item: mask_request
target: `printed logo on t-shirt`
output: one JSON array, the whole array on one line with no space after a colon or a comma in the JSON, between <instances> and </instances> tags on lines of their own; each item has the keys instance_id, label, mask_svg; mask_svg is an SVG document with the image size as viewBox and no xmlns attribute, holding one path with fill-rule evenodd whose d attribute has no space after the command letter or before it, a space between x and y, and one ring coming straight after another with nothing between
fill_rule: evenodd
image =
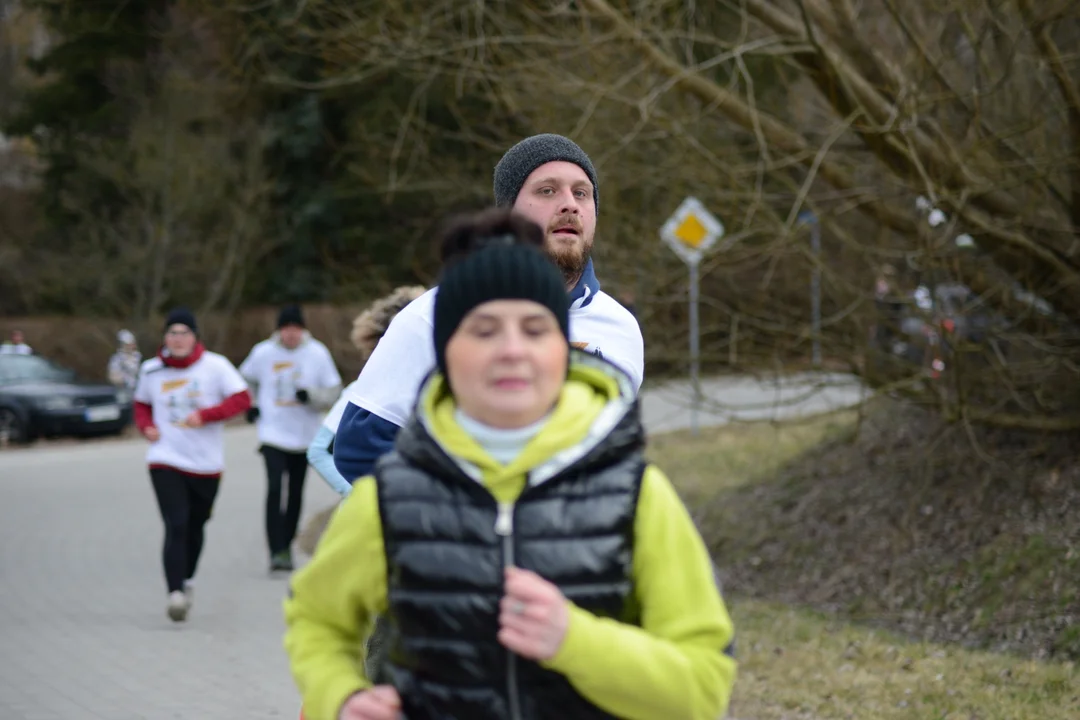
<instances>
[{"instance_id":1,"label":"printed logo on t-shirt","mask_svg":"<svg viewBox=\"0 0 1080 720\"><path fill-rule=\"evenodd\" d=\"M198 399L201 395L198 379L178 379L180 380L164 381L161 385L161 391L164 401L168 423L184 427L186 418L193 412L199 409Z\"/></svg>"},{"instance_id":2,"label":"printed logo on t-shirt","mask_svg":"<svg viewBox=\"0 0 1080 720\"><path fill-rule=\"evenodd\" d=\"M281 361L273 364L272 369L274 376L274 403L278 406L295 406L300 404L295 397L301 373L299 368L291 361Z\"/></svg>"},{"instance_id":3,"label":"printed logo on t-shirt","mask_svg":"<svg viewBox=\"0 0 1080 720\"><path fill-rule=\"evenodd\" d=\"M590 352L592 354L602 359L604 357L600 348L596 347L590 350L588 342L570 342L571 346L576 349Z\"/></svg>"}]
</instances>

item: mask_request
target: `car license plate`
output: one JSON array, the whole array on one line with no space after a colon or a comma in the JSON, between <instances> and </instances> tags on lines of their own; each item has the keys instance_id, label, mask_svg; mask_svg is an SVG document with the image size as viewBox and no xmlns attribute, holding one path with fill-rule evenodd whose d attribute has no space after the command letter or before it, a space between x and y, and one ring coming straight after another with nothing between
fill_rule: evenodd
<instances>
[{"instance_id":1,"label":"car license plate","mask_svg":"<svg viewBox=\"0 0 1080 720\"><path fill-rule=\"evenodd\" d=\"M87 422L103 422L116 420L120 418L121 411L118 405L104 405L87 408L85 412L85 417Z\"/></svg>"}]
</instances>

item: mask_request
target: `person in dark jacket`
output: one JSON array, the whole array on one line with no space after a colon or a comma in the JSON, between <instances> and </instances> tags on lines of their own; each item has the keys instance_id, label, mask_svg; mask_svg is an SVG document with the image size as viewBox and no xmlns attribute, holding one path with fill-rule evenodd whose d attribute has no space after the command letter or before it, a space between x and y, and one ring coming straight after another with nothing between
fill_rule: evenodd
<instances>
[{"instance_id":1,"label":"person in dark jacket","mask_svg":"<svg viewBox=\"0 0 1080 720\"><path fill-rule=\"evenodd\" d=\"M633 379L607 360L571 348L569 301L557 267L532 246L481 239L485 245L444 272L435 301L432 339L437 367L422 384L414 412L372 474L357 481L334 515L311 562L293 576L285 606L285 645L308 720L382 720L594 718L715 720L726 711L735 677L732 623L719 592L705 545L667 477L643 457L644 437ZM389 654L371 678L364 669L363 644L375 616L386 616L391 629Z\"/></svg>"},{"instance_id":2,"label":"person in dark jacket","mask_svg":"<svg viewBox=\"0 0 1080 720\"><path fill-rule=\"evenodd\" d=\"M350 339L363 360L369 356L395 315L404 307L427 290L422 286L400 286L386 296L377 300L361 314L354 319ZM344 391L327 414L318 432L307 449L307 457L310 465L339 495L344 496L351 492L352 486L337 470L333 461L332 449L338 424L348 400ZM312 554L330 518L337 507L336 503L308 519L296 539L297 546L305 553Z\"/></svg>"},{"instance_id":3,"label":"person in dark jacket","mask_svg":"<svg viewBox=\"0 0 1080 720\"><path fill-rule=\"evenodd\" d=\"M386 296L377 300L367 309L354 319L350 339L353 345L359 352L363 361L370 356L392 320L403 308L427 291L424 286L400 286ZM308 462L335 492L343 496L351 492L351 485L338 471L333 460L333 445L341 418L348 403L349 386L341 394L330 409L307 450Z\"/></svg>"}]
</instances>

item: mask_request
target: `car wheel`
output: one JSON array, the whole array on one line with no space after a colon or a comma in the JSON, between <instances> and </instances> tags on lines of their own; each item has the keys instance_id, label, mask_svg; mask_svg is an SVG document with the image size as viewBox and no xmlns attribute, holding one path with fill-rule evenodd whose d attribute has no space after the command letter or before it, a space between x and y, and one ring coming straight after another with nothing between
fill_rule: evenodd
<instances>
[{"instance_id":1,"label":"car wheel","mask_svg":"<svg viewBox=\"0 0 1080 720\"><path fill-rule=\"evenodd\" d=\"M14 410L7 408L0 408L0 445L7 444L18 444L26 442L27 438L27 429L24 422Z\"/></svg>"}]
</instances>

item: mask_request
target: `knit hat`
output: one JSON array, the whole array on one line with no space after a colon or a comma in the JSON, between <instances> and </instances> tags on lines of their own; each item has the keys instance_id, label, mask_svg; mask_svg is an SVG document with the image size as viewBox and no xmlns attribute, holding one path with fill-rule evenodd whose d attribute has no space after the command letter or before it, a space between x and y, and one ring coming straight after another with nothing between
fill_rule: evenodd
<instances>
[{"instance_id":1,"label":"knit hat","mask_svg":"<svg viewBox=\"0 0 1080 720\"><path fill-rule=\"evenodd\" d=\"M506 243L494 243L485 246L452 266L446 272L436 291L433 335L438 368L446 375L445 351L447 344L465 317L477 306L493 300L530 300L545 306L553 313L558 322L563 335L569 343L569 299L563 278L557 267L539 250L532 246Z\"/></svg>"},{"instance_id":2,"label":"knit hat","mask_svg":"<svg viewBox=\"0 0 1080 720\"><path fill-rule=\"evenodd\" d=\"M194 314L188 309L184 307L179 307L170 311L167 315L164 328L166 332L173 324L179 324L187 326L193 333L198 333L198 330Z\"/></svg>"},{"instance_id":3,"label":"knit hat","mask_svg":"<svg viewBox=\"0 0 1080 720\"><path fill-rule=\"evenodd\" d=\"M295 325L302 328L306 327L304 321L300 305L292 304L282 308L279 314L276 327L279 329L289 325Z\"/></svg>"},{"instance_id":4,"label":"knit hat","mask_svg":"<svg viewBox=\"0 0 1080 720\"><path fill-rule=\"evenodd\" d=\"M594 206L598 214L599 204L599 187L594 167L589 157L578 145L568 138L554 134L538 134L522 140L507 151L495 167L494 174L494 197L497 206L504 207L512 206L530 174L540 166L552 161L565 161L579 166L587 175L593 186Z\"/></svg>"}]
</instances>

